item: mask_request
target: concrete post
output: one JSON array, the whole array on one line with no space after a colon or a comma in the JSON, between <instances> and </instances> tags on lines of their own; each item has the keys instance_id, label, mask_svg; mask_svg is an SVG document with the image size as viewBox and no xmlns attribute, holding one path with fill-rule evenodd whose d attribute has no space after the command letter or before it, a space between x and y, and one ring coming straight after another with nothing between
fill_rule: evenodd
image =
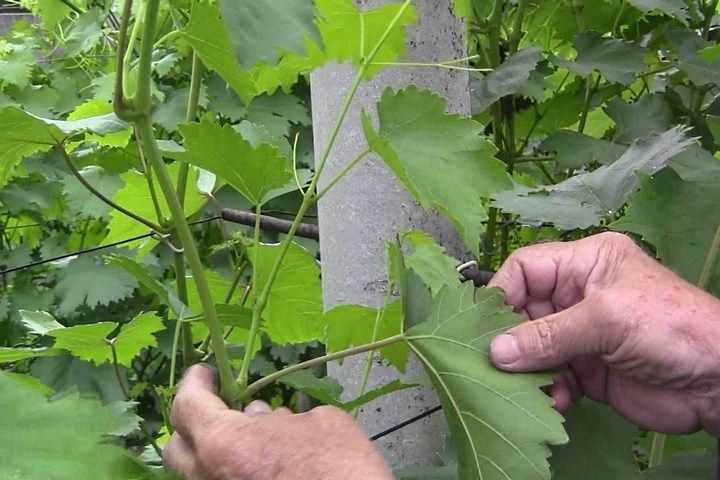
<instances>
[{"instance_id":1,"label":"concrete post","mask_svg":"<svg viewBox=\"0 0 720 480\"><path fill-rule=\"evenodd\" d=\"M431 234L453 253L461 257L464 250L452 226L438 215L425 213L404 189L379 159L370 158L358 166L320 202L319 211L324 302L326 309L343 304L360 304L376 308L382 304L387 289L384 244L399 232L418 227ZM447 98L450 112L470 114L469 78L466 72L434 68L389 67L373 80L361 86L320 183L325 184L348 162L367 147L360 121L361 109L374 113L376 103L386 87L401 88L412 84L432 90ZM409 30L407 61L435 62L465 57L465 26L453 14L451 0L416 0L419 22ZM442 414L436 414L383 439L378 445L392 467L434 463L442 447L447 428ZM353 68L347 65L332 65L315 72L311 77L313 121L316 154L324 149L344 97L350 86L354 75ZM400 392L367 406L360 414L361 425L370 435L437 404L438 400L429 388ZM340 380L349 399L358 393L365 357L347 360L342 366L329 365L330 374ZM381 385L400 377L396 369L375 364L369 387ZM421 366L414 360L405 379L411 382L424 375ZM368 8L387 3L383 0L355 0L360 7Z\"/></svg>"}]
</instances>

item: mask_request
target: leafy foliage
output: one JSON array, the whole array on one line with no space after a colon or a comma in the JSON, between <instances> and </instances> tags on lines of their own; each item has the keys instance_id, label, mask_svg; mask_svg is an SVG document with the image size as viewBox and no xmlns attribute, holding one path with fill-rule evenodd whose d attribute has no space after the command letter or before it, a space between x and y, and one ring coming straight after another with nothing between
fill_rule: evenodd
<instances>
[{"instance_id":1,"label":"leafy foliage","mask_svg":"<svg viewBox=\"0 0 720 480\"><path fill-rule=\"evenodd\" d=\"M552 402L539 388L552 382L550 376L539 374L510 375L498 371L489 361L489 346L492 338L520 322L519 317L504 306L502 294L496 290L475 290L470 284L446 289L437 296L428 321L408 329L406 336L411 348L423 363L443 403L458 454L459 478L480 478L493 479L524 478L550 479L548 444L558 445L567 441L560 414L552 409Z\"/></svg>"}]
</instances>

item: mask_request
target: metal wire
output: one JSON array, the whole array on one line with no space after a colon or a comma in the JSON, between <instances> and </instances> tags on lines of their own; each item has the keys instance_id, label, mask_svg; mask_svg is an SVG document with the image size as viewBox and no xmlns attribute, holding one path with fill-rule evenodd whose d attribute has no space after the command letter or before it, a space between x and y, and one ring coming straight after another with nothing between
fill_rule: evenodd
<instances>
[{"instance_id":1,"label":"metal wire","mask_svg":"<svg viewBox=\"0 0 720 480\"><path fill-rule=\"evenodd\" d=\"M73 257L85 254L93 253L136 241L155 236L155 232L148 233L136 236L123 240L104 245L94 247L73 252L68 253L54 257L37 261L0 271L0 275L4 275L54 262ZM189 223L192 226L211 222L216 220L220 220L221 216L216 216Z\"/></svg>"},{"instance_id":2,"label":"metal wire","mask_svg":"<svg viewBox=\"0 0 720 480\"><path fill-rule=\"evenodd\" d=\"M430 416L438 411L442 410L442 405L438 405L431 408L422 413L404 421L370 437L370 441L375 441L380 439L410 425Z\"/></svg>"}]
</instances>

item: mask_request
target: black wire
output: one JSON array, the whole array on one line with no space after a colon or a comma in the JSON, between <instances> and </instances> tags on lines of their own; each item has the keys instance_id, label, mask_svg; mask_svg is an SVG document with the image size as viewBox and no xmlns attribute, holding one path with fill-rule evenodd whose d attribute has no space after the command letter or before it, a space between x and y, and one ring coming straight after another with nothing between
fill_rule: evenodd
<instances>
[{"instance_id":1,"label":"black wire","mask_svg":"<svg viewBox=\"0 0 720 480\"><path fill-rule=\"evenodd\" d=\"M0 275L4 275L26 269L50 263L72 257L96 252L151 237L157 234L154 232L150 232L141 235L104 245L69 253L54 257L33 262L20 266L0 271ZM192 226L211 222L222 218L220 215L188 223Z\"/></svg>"},{"instance_id":2,"label":"black wire","mask_svg":"<svg viewBox=\"0 0 720 480\"><path fill-rule=\"evenodd\" d=\"M439 405L429 409L422 413L400 423L381 432L370 437L370 441L375 441L386 436L395 432L403 428L419 421L441 410L442 410L442 405Z\"/></svg>"}]
</instances>

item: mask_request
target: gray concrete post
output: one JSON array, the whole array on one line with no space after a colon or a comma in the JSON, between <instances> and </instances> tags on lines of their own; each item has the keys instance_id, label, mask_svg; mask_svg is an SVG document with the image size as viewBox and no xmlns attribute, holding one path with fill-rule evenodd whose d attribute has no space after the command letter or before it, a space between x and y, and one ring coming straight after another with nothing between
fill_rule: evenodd
<instances>
[{"instance_id":1,"label":"gray concrete post","mask_svg":"<svg viewBox=\"0 0 720 480\"><path fill-rule=\"evenodd\" d=\"M452 226L438 215L425 213L398 183L389 169L378 158L370 158L359 165L322 200L319 206L319 214L324 301L326 310L341 304L360 304L374 308L382 304L387 290L384 242L395 238L396 233L418 227L431 234L454 254L462 257L464 250ZM466 114L470 112L469 78L466 72L434 68L389 67L374 79L361 86L320 182L321 187L358 154L365 150L366 144L360 121L361 109L374 113L376 103L386 87L401 88L412 84L434 91L447 98L449 112ZM419 23L409 29L407 61L435 62L465 57L465 25L454 16L450 0L415 0ZM390 466L433 464L442 448L447 428L441 413L384 438L379 444ZM311 80L313 120L316 155L324 149L344 97L350 86L354 75L353 67L346 65L331 65L313 73ZM437 404L437 399L429 387L404 391L369 404L360 414L361 425L370 435ZM342 366L330 364L329 371L345 388L348 399L358 394L365 357L347 360ZM381 385L400 377L394 368L375 364L369 387ZM424 375L418 361L413 361L404 379L413 380ZM384 0L355 0L360 7L374 7L388 2Z\"/></svg>"}]
</instances>

